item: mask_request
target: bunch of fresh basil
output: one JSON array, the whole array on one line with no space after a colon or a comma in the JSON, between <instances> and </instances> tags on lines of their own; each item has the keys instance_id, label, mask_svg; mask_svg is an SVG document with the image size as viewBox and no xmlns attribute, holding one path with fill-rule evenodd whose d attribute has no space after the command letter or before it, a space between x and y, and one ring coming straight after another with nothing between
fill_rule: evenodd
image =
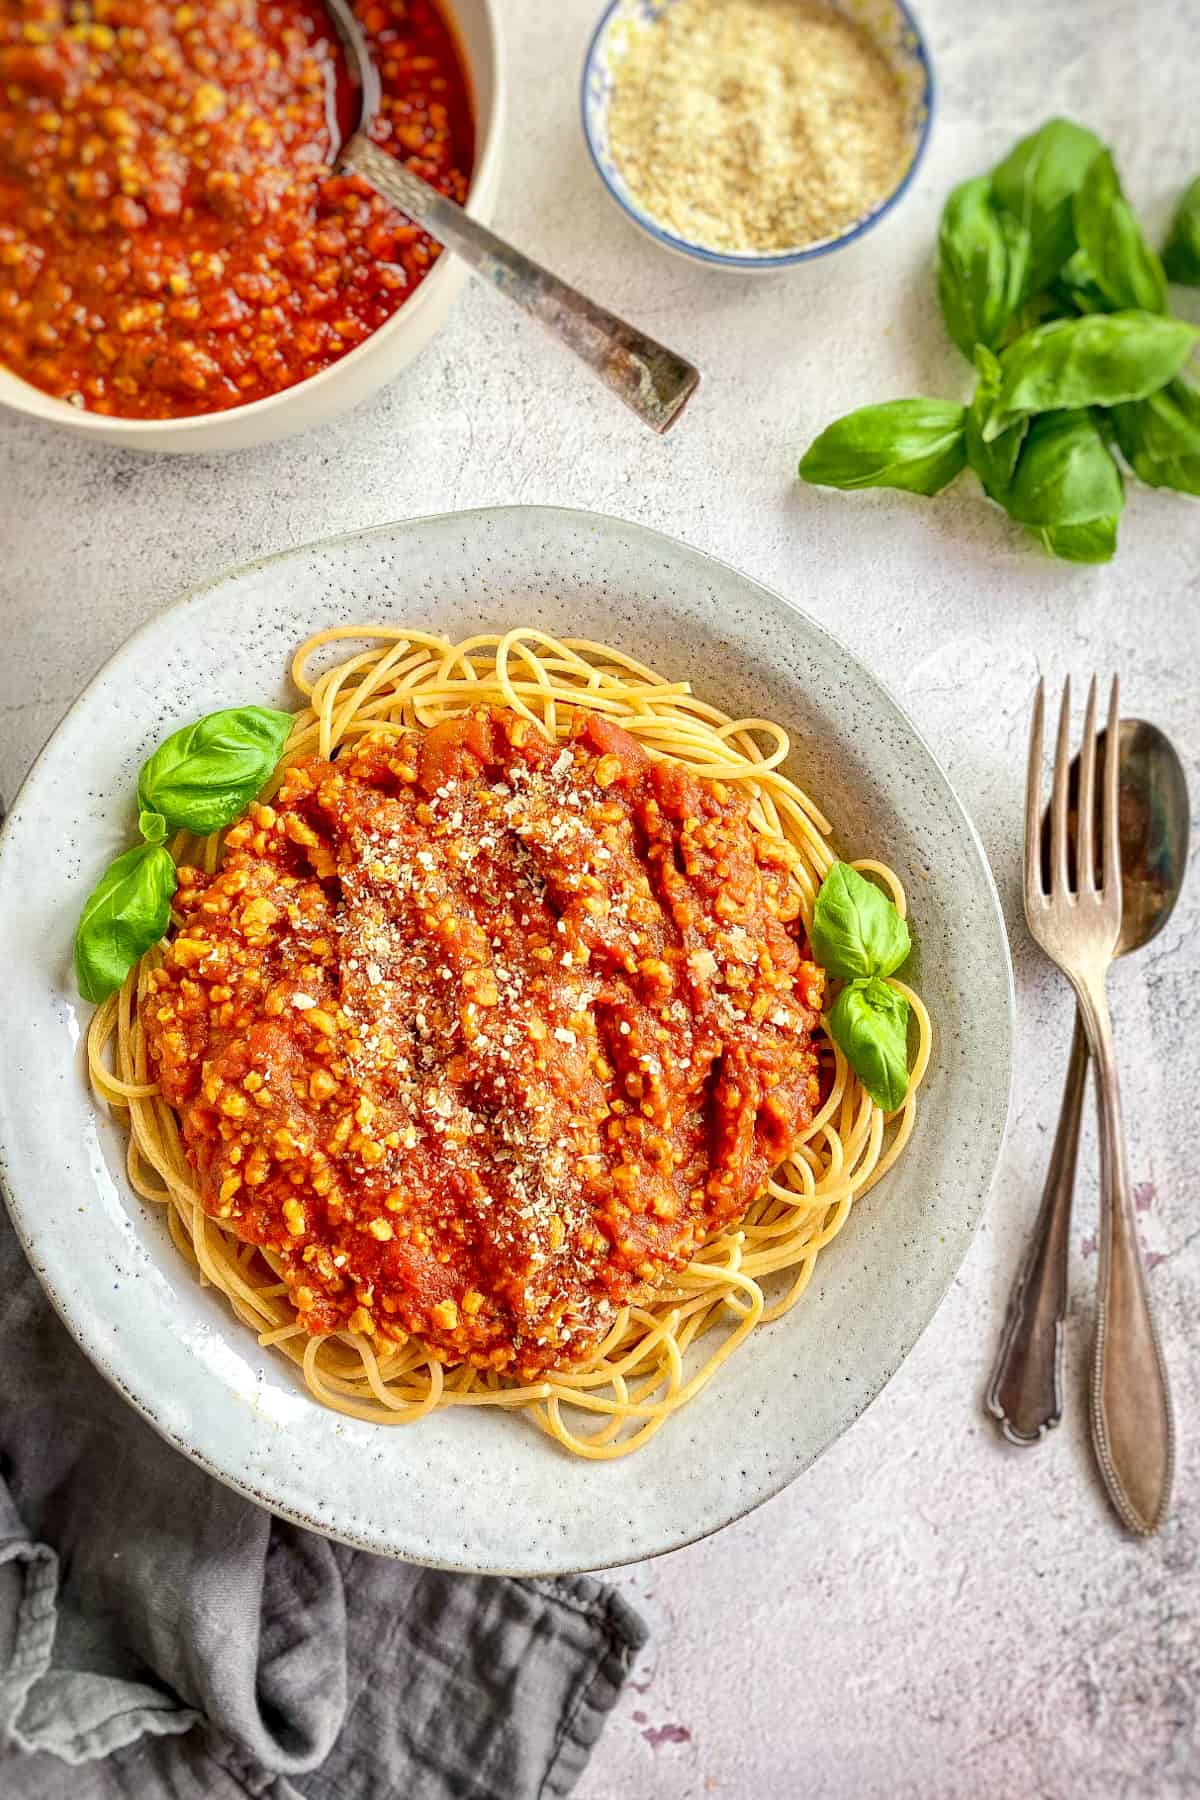
<instances>
[{"instance_id":1,"label":"bunch of fresh basil","mask_svg":"<svg viewBox=\"0 0 1200 1800\"><path fill-rule=\"evenodd\" d=\"M872 1099L888 1113L901 1106L908 1089L907 1039L910 1008L904 997L885 979L905 962L911 949L908 928L889 897L847 863L835 862L823 881L815 903L810 937L814 958L831 975L845 983L824 1019L826 1028Z\"/></svg>"},{"instance_id":2,"label":"bunch of fresh basil","mask_svg":"<svg viewBox=\"0 0 1200 1800\"><path fill-rule=\"evenodd\" d=\"M138 782L139 829L144 841L112 862L84 906L74 944L77 981L82 998L97 1004L120 987L132 965L166 933L177 882L175 862L165 846L167 833L183 829L203 836L232 824L274 773L293 723L288 713L251 706L216 712L172 734L143 765Z\"/></svg>"},{"instance_id":3,"label":"bunch of fresh basil","mask_svg":"<svg viewBox=\"0 0 1200 1800\"><path fill-rule=\"evenodd\" d=\"M989 174L961 183L945 203L938 243L938 295L947 330L977 370L975 392L967 405L920 397L864 407L831 424L810 446L798 469L806 482L843 488L888 486L933 496L970 465L988 495L1059 557L1080 562L1105 562L1114 554L1125 486L1113 446L1135 476L1147 484L1200 494L1200 392L1183 373L1200 331L1167 314L1167 279L1200 285L1200 178L1187 190L1175 215L1161 259L1147 244L1119 182L1111 154L1089 129L1055 118L1025 139Z\"/></svg>"}]
</instances>

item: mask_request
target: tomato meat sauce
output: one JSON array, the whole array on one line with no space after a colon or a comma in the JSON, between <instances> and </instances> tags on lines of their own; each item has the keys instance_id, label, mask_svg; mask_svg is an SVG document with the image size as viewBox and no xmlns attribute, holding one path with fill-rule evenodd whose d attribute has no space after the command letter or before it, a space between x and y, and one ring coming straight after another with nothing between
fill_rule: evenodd
<instances>
[{"instance_id":1,"label":"tomato meat sauce","mask_svg":"<svg viewBox=\"0 0 1200 1800\"><path fill-rule=\"evenodd\" d=\"M142 1008L162 1095L177 1108L205 1208L244 1240L272 1251L303 1324L313 1333L349 1328L384 1350L417 1333L434 1357L530 1379L588 1357L626 1303L644 1300L714 1232L740 1218L819 1104L818 1029L824 973L806 958L785 848L751 825L746 797L673 761L650 761L633 737L600 716L580 711L564 743L513 712L491 708L420 731L372 733L330 761L308 760L289 768L272 805L255 805L229 833L217 875L181 868L175 933Z\"/></svg>"},{"instance_id":2,"label":"tomato meat sauce","mask_svg":"<svg viewBox=\"0 0 1200 1800\"><path fill-rule=\"evenodd\" d=\"M220 411L276 393L328 367L384 323L424 279L439 246L359 180L331 175L331 121L345 106L347 72L321 0L201 0L177 5L145 0L0 0L0 362L35 386L93 412L138 419L170 419ZM355 0L384 88L372 138L458 202L465 200L474 157L474 131L465 73L449 27L432 0Z\"/></svg>"}]
</instances>

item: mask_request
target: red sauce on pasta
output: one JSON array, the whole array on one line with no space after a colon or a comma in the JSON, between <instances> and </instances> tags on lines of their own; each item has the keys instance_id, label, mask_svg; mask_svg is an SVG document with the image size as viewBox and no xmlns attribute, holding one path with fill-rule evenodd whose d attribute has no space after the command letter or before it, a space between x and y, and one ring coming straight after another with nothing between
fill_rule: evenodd
<instances>
[{"instance_id":1,"label":"red sauce on pasta","mask_svg":"<svg viewBox=\"0 0 1200 1800\"><path fill-rule=\"evenodd\" d=\"M272 394L328 367L384 323L421 282L439 252L431 239L357 180L331 176L329 119L342 66L321 0L0 0L0 362L36 386L94 412L143 419L167 419L222 410ZM454 199L465 199L474 156L473 125L464 72L453 39L433 0L356 0L384 90L372 138Z\"/></svg>"},{"instance_id":2,"label":"red sauce on pasta","mask_svg":"<svg viewBox=\"0 0 1200 1800\"><path fill-rule=\"evenodd\" d=\"M583 1359L605 1337L622 1305L646 1297L708 1237L744 1212L819 1101L816 1029L824 975L804 957L780 844L753 827L741 792L646 755L632 737L597 714L578 713L569 742L555 743L517 714L492 708L421 731L369 735L330 763L312 759L288 769L273 805L258 805L229 833L219 874L181 869L177 929L142 1012L163 1096L178 1108L206 1210L277 1258L303 1324L314 1333L349 1327L383 1348L413 1332L445 1363L467 1362L525 1378Z\"/></svg>"}]
</instances>

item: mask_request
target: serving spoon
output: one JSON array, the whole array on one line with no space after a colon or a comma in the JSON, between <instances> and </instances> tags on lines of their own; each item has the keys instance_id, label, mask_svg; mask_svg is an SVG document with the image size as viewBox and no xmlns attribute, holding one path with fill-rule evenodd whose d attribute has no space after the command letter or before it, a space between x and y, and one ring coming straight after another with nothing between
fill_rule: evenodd
<instances>
[{"instance_id":1,"label":"serving spoon","mask_svg":"<svg viewBox=\"0 0 1200 1800\"><path fill-rule=\"evenodd\" d=\"M381 196L466 262L502 295L533 317L579 358L646 424L661 435L677 420L700 379L699 371L689 362L578 292L496 235L430 184L370 141L368 131L381 102L381 85L365 36L348 0L324 0L325 8L344 51L351 90L349 107L329 106L329 120L336 169L363 177Z\"/></svg>"},{"instance_id":2,"label":"serving spoon","mask_svg":"<svg viewBox=\"0 0 1200 1800\"><path fill-rule=\"evenodd\" d=\"M1071 1052L1053 1150L1038 1218L1011 1295L1002 1341L985 1402L1010 1443L1033 1445L1061 1420L1063 1342L1068 1290L1069 1233L1080 1124L1089 1058L1088 1044L1077 1009ZM1190 814L1185 776L1174 746L1158 728L1140 720L1122 719L1120 729L1118 830L1121 860L1122 920L1115 955L1122 956L1141 949L1162 930L1174 909L1186 871ZM1078 806L1079 758L1071 764L1071 806ZM1048 861L1049 814L1043 819L1043 862ZM1099 734L1097 760L1102 764L1104 733Z\"/></svg>"}]
</instances>

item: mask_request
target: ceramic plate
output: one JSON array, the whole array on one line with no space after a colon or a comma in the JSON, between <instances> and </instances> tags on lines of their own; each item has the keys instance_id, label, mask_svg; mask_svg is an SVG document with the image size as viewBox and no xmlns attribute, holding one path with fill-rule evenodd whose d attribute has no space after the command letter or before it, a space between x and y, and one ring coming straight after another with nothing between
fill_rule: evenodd
<instances>
[{"instance_id":1,"label":"ceramic plate","mask_svg":"<svg viewBox=\"0 0 1200 1800\"><path fill-rule=\"evenodd\" d=\"M730 568L648 530L593 514L516 507L412 521L294 551L226 577L155 619L118 651L61 724L22 790L0 840L0 946L8 992L0 1058L0 1169L17 1231L52 1301L85 1352L167 1439L223 1480L287 1517L373 1551L464 1571L539 1573L616 1565L685 1544L746 1512L788 1483L855 1419L896 1370L952 1281L979 1219L1002 1138L1010 1076L1011 974L997 897L980 843L937 763L901 710L858 661L804 613ZM409 1427L382 1428L339 1417L314 1403L285 1362L262 1350L216 1294L199 1287L169 1242L162 1213L136 1200L123 1175L123 1135L90 1098L81 1052L88 1011L74 992L70 944L82 901L108 860L133 841L135 773L152 746L184 721L237 702L295 705L285 680L291 649L316 628L355 620L410 621L454 636L523 623L618 644L737 714L771 715L793 732L793 770L833 820L843 854L883 854L906 882L917 929L913 981L928 1003L937 1032L917 1127L901 1162L852 1214L795 1310L758 1334L642 1452L615 1464L574 1461L514 1414L450 1411Z\"/></svg>"}]
</instances>

